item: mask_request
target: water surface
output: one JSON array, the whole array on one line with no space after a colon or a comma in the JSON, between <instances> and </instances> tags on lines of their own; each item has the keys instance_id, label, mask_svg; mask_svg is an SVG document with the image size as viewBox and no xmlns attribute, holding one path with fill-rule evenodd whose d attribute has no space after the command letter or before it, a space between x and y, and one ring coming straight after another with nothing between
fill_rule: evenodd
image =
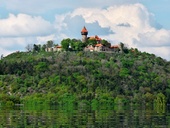
<instances>
[{"instance_id":1,"label":"water surface","mask_svg":"<svg viewBox=\"0 0 170 128\"><path fill-rule=\"evenodd\" d=\"M6 108L1 108L0 113L0 127L5 128L5 127L10 128L65 128L118 128L166 128L170 127L170 112L168 108L163 112L151 109L145 108L133 108L131 107L125 108L118 106L113 108L105 109L103 108L95 110L91 109L90 107L73 108L70 109L69 106L67 107L54 107L49 109L49 108L42 107L36 108L31 108L19 107L14 109Z\"/></svg>"}]
</instances>

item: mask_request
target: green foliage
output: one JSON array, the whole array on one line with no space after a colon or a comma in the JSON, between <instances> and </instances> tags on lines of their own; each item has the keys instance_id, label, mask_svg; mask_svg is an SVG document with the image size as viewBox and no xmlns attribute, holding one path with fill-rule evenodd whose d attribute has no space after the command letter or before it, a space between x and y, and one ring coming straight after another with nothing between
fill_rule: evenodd
<instances>
[{"instance_id":1,"label":"green foliage","mask_svg":"<svg viewBox=\"0 0 170 128\"><path fill-rule=\"evenodd\" d=\"M154 101L154 107L158 113L165 113L165 110L166 106L165 108L166 102L166 98L164 94L160 93L159 92L156 96L156 99Z\"/></svg>"},{"instance_id":2,"label":"green foliage","mask_svg":"<svg viewBox=\"0 0 170 128\"><path fill-rule=\"evenodd\" d=\"M166 98L164 94L160 93L159 92L156 96L155 103L159 105L165 105L166 103Z\"/></svg>"},{"instance_id":3,"label":"green foliage","mask_svg":"<svg viewBox=\"0 0 170 128\"><path fill-rule=\"evenodd\" d=\"M48 68L47 63L45 62L40 62L35 66L35 70L38 72L42 72L47 70Z\"/></svg>"},{"instance_id":4,"label":"green foliage","mask_svg":"<svg viewBox=\"0 0 170 128\"><path fill-rule=\"evenodd\" d=\"M33 47L33 52L40 52L41 50L41 45L38 45L34 44ZM44 51L45 51L45 50L44 49Z\"/></svg>"},{"instance_id":5,"label":"green foliage","mask_svg":"<svg viewBox=\"0 0 170 128\"><path fill-rule=\"evenodd\" d=\"M146 102L152 102L154 99L154 95L148 92L144 95L145 101Z\"/></svg>"},{"instance_id":6,"label":"green foliage","mask_svg":"<svg viewBox=\"0 0 170 128\"><path fill-rule=\"evenodd\" d=\"M128 77L130 72L128 68L122 68L119 73L120 76L123 77Z\"/></svg>"},{"instance_id":7,"label":"green foliage","mask_svg":"<svg viewBox=\"0 0 170 128\"><path fill-rule=\"evenodd\" d=\"M102 41L101 39L101 44L107 47L110 47L111 45L108 41L103 39Z\"/></svg>"},{"instance_id":8,"label":"green foliage","mask_svg":"<svg viewBox=\"0 0 170 128\"><path fill-rule=\"evenodd\" d=\"M73 51L83 51L84 47L84 45L80 40L72 39L71 43L71 47Z\"/></svg>"},{"instance_id":9,"label":"green foliage","mask_svg":"<svg viewBox=\"0 0 170 128\"><path fill-rule=\"evenodd\" d=\"M52 40L47 41L47 45L46 43L47 48L49 48L53 47L54 43Z\"/></svg>"},{"instance_id":10,"label":"green foliage","mask_svg":"<svg viewBox=\"0 0 170 128\"><path fill-rule=\"evenodd\" d=\"M90 39L87 41L87 45L93 45L93 46L97 44L97 41L94 39Z\"/></svg>"},{"instance_id":11,"label":"green foliage","mask_svg":"<svg viewBox=\"0 0 170 128\"><path fill-rule=\"evenodd\" d=\"M0 87L4 86L3 85L3 81L0 81Z\"/></svg>"},{"instance_id":12,"label":"green foliage","mask_svg":"<svg viewBox=\"0 0 170 128\"><path fill-rule=\"evenodd\" d=\"M102 59L105 59L105 53L99 53L99 57Z\"/></svg>"},{"instance_id":13,"label":"green foliage","mask_svg":"<svg viewBox=\"0 0 170 128\"><path fill-rule=\"evenodd\" d=\"M129 51L127 47L126 47L124 43L120 42L120 46L122 51L125 53L129 53Z\"/></svg>"},{"instance_id":14,"label":"green foliage","mask_svg":"<svg viewBox=\"0 0 170 128\"><path fill-rule=\"evenodd\" d=\"M61 42L61 43L63 50L68 51L83 51L83 50L85 46L85 44L80 41L81 40L66 38L68 39L63 39Z\"/></svg>"},{"instance_id":15,"label":"green foliage","mask_svg":"<svg viewBox=\"0 0 170 128\"><path fill-rule=\"evenodd\" d=\"M13 107L15 103L16 104L19 104L20 102L20 101L19 97L15 96L11 96L4 94L0 94L0 103L2 106Z\"/></svg>"},{"instance_id":16,"label":"green foliage","mask_svg":"<svg viewBox=\"0 0 170 128\"><path fill-rule=\"evenodd\" d=\"M13 101L7 101L5 105L7 107L13 107L14 105Z\"/></svg>"},{"instance_id":17,"label":"green foliage","mask_svg":"<svg viewBox=\"0 0 170 128\"><path fill-rule=\"evenodd\" d=\"M114 102L115 104L123 106L125 104L126 100L126 99L123 95L119 95L115 97L117 98L114 99Z\"/></svg>"},{"instance_id":18,"label":"green foliage","mask_svg":"<svg viewBox=\"0 0 170 128\"><path fill-rule=\"evenodd\" d=\"M62 50L63 48L66 52L67 51L69 50L69 46L71 43L71 39L67 38L69 39L63 39L61 42Z\"/></svg>"},{"instance_id":19,"label":"green foliage","mask_svg":"<svg viewBox=\"0 0 170 128\"><path fill-rule=\"evenodd\" d=\"M105 104L111 105L116 104L125 104L131 102L133 103L152 104L154 100L154 104L163 104L170 103L170 71L169 73L170 63L153 55L135 50L126 54L122 53L92 52L85 52L81 51L82 45L79 40L71 39L63 40L66 50L68 50L70 44L72 48L72 51L62 52L44 52L26 53L22 52L18 53L14 53L0 60L0 93L9 95L1 96L0 95L2 103L9 101L8 104L19 102L20 100L25 103L36 104L56 104L70 106L81 102L83 104L92 104L93 107ZM15 97L21 97L22 99L12 98L11 95ZM165 98L162 98L164 94Z\"/></svg>"}]
</instances>

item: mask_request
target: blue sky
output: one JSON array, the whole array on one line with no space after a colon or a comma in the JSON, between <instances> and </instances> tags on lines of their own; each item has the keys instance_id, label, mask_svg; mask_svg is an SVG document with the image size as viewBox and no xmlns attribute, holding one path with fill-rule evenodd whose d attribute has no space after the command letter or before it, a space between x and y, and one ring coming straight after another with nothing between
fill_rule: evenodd
<instances>
[{"instance_id":1,"label":"blue sky","mask_svg":"<svg viewBox=\"0 0 170 128\"><path fill-rule=\"evenodd\" d=\"M64 38L76 38L81 39L80 32L84 25L85 25L89 32L89 36L97 35L111 42L113 45L122 42L126 44L129 48L132 47L138 48L140 51L144 51L155 54L167 60L170 60L170 15L170 1L168 0L99 0L88 0L84 1L74 0L35 0L24 1L18 0L0 0L0 25L0 54L7 55L13 52L18 51L24 51L26 46L29 44L45 44L49 40L54 40L54 42L60 44L60 41Z\"/></svg>"},{"instance_id":2,"label":"blue sky","mask_svg":"<svg viewBox=\"0 0 170 128\"><path fill-rule=\"evenodd\" d=\"M170 0L141 0L141 4L142 3L147 7L149 11L153 13L155 15L155 19L165 28L170 29L170 21L169 23L170 19L170 15L169 17L170 11Z\"/></svg>"}]
</instances>

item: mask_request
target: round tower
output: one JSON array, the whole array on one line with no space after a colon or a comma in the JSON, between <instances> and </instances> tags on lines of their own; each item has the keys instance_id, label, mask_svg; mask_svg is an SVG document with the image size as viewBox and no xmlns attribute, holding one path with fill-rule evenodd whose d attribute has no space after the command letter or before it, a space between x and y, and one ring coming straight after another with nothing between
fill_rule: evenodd
<instances>
[{"instance_id":1,"label":"round tower","mask_svg":"<svg viewBox=\"0 0 170 128\"><path fill-rule=\"evenodd\" d=\"M82 37L82 41L84 44L87 40L88 31L87 30L85 26L84 27L81 32Z\"/></svg>"}]
</instances>

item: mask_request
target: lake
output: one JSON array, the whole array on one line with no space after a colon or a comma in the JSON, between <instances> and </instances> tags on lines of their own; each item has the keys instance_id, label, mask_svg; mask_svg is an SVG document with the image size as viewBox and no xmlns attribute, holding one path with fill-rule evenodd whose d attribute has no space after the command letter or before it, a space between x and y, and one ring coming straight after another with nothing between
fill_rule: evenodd
<instances>
[{"instance_id":1,"label":"lake","mask_svg":"<svg viewBox=\"0 0 170 128\"><path fill-rule=\"evenodd\" d=\"M11 109L12 108L0 108L0 128L36 128L92 128L166 128L170 127L170 110L168 106L165 110L157 110L145 107L124 107L120 106L108 107L104 107L96 109L92 109L91 107L84 107L70 108L69 106L65 107L54 107L56 106L51 107L39 106L30 107L26 107L22 106Z\"/></svg>"}]
</instances>

